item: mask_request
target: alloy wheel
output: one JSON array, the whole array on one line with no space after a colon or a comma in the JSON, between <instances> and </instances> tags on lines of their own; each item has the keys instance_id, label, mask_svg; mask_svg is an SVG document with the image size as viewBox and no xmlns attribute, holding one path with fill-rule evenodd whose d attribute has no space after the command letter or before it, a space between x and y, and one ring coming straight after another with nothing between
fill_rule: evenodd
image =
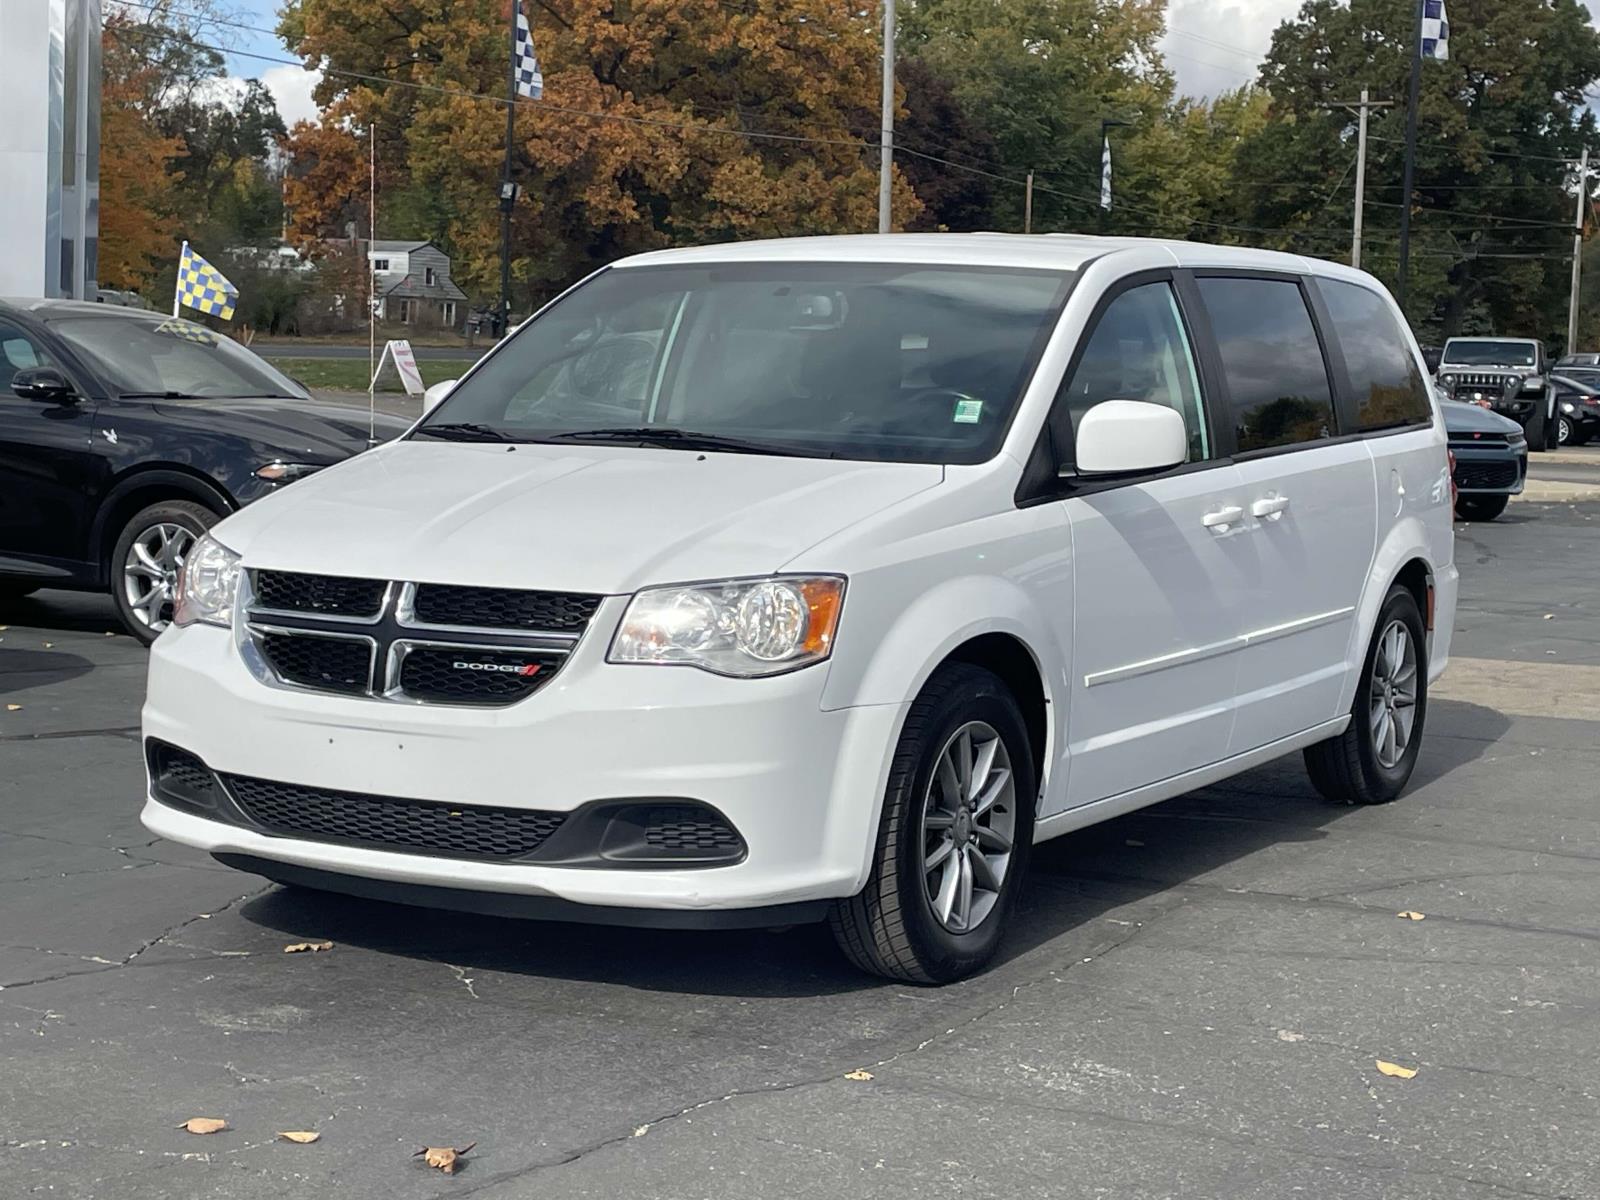
<instances>
[{"instance_id":1,"label":"alloy wheel","mask_svg":"<svg viewBox=\"0 0 1600 1200\"><path fill-rule=\"evenodd\" d=\"M132 541L123 565L123 594L132 618L155 633L164 630L170 621L176 596L178 571L196 538L193 531L176 522L162 522L142 530Z\"/></svg>"},{"instance_id":2,"label":"alloy wheel","mask_svg":"<svg viewBox=\"0 0 1600 1200\"><path fill-rule=\"evenodd\" d=\"M1395 619L1388 624L1381 635L1375 657L1370 692L1370 725L1375 756L1382 767L1392 770L1401 762L1409 745L1415 726L1419 682L1417 648L1411 631L1405 622Z\"/></svg>"},{"instance_id":3,"label":"alloy wheel","mask_svg":"<svg viewBox=\"0 0 1600 1200\"><path fill-rule=\"evenodd\" d=\"M1014 777L1008 750L996 730L986 723L974 720L957 729L938 756L923 804L922 841L924 888L935 918L951 933L967 933L981 925L997 904L1012 856L1016 822Z\"/></svg>"}]
</instances>

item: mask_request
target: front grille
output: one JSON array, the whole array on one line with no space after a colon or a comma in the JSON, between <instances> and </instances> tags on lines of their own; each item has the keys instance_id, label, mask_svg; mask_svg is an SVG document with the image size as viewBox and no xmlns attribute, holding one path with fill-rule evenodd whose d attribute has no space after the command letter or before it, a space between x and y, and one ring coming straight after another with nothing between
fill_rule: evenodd
<instances>
[{"instance_id":1,"label":"front grille","mask_svg":"<svg viewBox=\"0 0 1600 1200\"><path fill-rule=\"evenodd\" d=\"M373 644L369 639L276 631L261 631L255 636L262 654L280 679L297 686L349 694L360 694L368 691L372 681Z\"/></svg>"},{"instance_id":2,"label":"front grille","mask_svg":"<svg viewBox=\"0 0 1600 1200\"><path fill-rule=\"evenodd\" d=\"M274 571L257 570L253 576L255 597L258 607L288 612L370 619L380 614L387 581Z\"/></svg>"},{"instance_id":3,"label":"front grille","mask_svg":"<svg viewBox=\"0 0 1600 1200\"><path fill-rule=\"evenodd\" d=\"M1505 438L1497 435L1487 435L1480 438L1451 438L1448 444L1451 449L1505 449L1509 444Z\"/></svg>"},{"instance_id":4,"label":"front grille","mask_svg":"<svg viewBox=\"0 0 1600 1200\"><path fill-rule=\"evenodd\" d=\"M743 854L744 844L738 833L716 813L708 809L689 806L653 808L646 814L644 836L646 844L657 849L684 856L728 857Z\"/></svg>"},{"instance_id":5,"label":"front grille","mask_svg":"<svg viewBox=\"0 0 1600 1200\"><path fill-rule=\"evenodd\" d=\"M502 705L512 703L536 692L560 668L562 655L466 647L415 646L406 650L399 669L398 687L408 699L447 703Z\"/></svg>"},{"instance_id":6,"label":"front grille","mask_svg":"<svg viewBox=\"0 0 1600 1200\"><path fill-rule=\"evenodd\" d=\"M531 854L561 826L567 814L541 811L439 803L309 787L243 776L224 776L225 783L244 814L267 831L281 836L462 859L516 860Z\"/></svg>"},{"instance_id":7,"label":"front grille","mask_svg":"<svg viewBox=\"0 0 1600 1200\"><path fill-rule=\"evenodd\" d=\"M417 622L429 625L565 632L582 632L603 598L597 595L420 583L416 587L412 607L413 617Z\"/></svg>"},{"instance_id":8,"label":"front grille","mask_svg":"<svg viewBox=\"0 0 1600 1200\"><path fill-rule=\"evenodd\" d=\"M1504 389L1510 380L1509 376L1492 373L1463 373L1451 371L1447 367L1443 373L1453 375L1455 386L1480 389L1488 388L1498 390Z\"/></svg>"},{"instance_id":9,"label":"front grille","mask_svg":"<svg viewBox=\"0 0 1600 1200\"><path fill-rule=\"evenodd\" d=\"M1455 474L1455 482L1461 490L1480 490L1503 489L1515 486L1520 476L1520 465L1514 461L1464 461L1458 459Z\"/></svg>"}]
</instances>

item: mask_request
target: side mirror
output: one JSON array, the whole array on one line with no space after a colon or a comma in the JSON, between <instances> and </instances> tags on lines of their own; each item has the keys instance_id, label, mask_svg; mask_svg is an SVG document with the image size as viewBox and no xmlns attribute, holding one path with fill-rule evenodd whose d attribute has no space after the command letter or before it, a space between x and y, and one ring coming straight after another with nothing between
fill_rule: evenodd
<instances>
[{"instance_id":1,"label":"side mirror","mask_svg":"<svg viewBox=\"0 0 1600 1200\"><path fill-rule=\"evenodd\" d=\"M435 408L447 397L458 381L454 380L446 380L427 387L423 395L423 413L427 414Z\"/></svg>"},{"instance_id":2,"label":"side mirror","mask_svg":"<svg viewBox=\"0 0 1600 1200\"><path fill-rule=\"evenodd\" d=\"M76 390L59 370L51 367L36 367L17 370L12 379L11 386L14 393L21 398L43 403L58 404L70 404L77 400Z\"/></svg>"},{"instance_id":3,"label":"side mirror","mask_svg":"<svg viewBox=\"0 0 1600 1200\"><path fill-rule=\"evenodd\" d=\"M1076 434L1076 467L1082 475L1116 475L1155 472L1180 465L1188 458L1188 435L1183 417L1173 409L1157 403L1129 400L1109 400L1094 406L1083 416Z\"/></svg>"}]
</instances>

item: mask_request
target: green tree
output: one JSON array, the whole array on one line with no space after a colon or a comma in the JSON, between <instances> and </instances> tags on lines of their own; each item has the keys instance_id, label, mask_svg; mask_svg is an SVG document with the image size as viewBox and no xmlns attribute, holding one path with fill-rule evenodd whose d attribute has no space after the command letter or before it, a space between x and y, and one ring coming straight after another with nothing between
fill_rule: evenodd
<instances>
[{"instance_id":1,"label":"green tree","mask_svg":"<svg viewBox=\"0 0 1600 1200\"><path fill-rule=\"evenodd\" d=\"M1600 73L1600 38L1578 0L1450 0L1450 60L1423 63L1416 184L1412 197L1412 266L1408 316L1425 336L1446 337L1484 316L1497 332L1549 337L1563 326L1572 205L1572 172L1566 164L1596 132L1584 90ZM1251 226L1296 231L1274 236L1286 246L1325 257L1346 257L1353 191L1349 183L1355 150L1353 117L1338 106L1366 85L1376 97L1398 102L1371 123L1364 264L1393 285L1397 271L1406 87L1411 62L1415 9L1409 0L1307 0L1296 18L1279 26L1260 76L1272 100L1272 119L1239 150L1236 175Z\"/></svg>"}]
</instances>

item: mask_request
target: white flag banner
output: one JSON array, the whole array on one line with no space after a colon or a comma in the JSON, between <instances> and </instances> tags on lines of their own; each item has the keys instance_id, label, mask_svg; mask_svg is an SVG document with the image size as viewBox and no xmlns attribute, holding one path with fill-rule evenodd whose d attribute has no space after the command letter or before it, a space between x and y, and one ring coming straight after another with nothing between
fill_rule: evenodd
<instances>
[{"instance_id":1,"label":"white flag banner","mask_svg":"<svg viewBox=\"0 0 1600 1200\"><path fill-rule=\"evenodd\" d=\"M1445 11L1444 0L1424 0L1423 9L1420 52L1422 57L1448 61L1449 23Z\"/></svg>"},{"instance_id":2,"label":"white flag banner","mask_svg":"<svg viewBox=\"0 0 1600 1200\"><path fill-rule=\"evenodd\" d=\"M1100 197L1100 207L1108 212L1112 209L1112 164L1111 151L1108 136L1103 141L1101 192Z\"/></svg>"},{"instance_id":3,"label":"white flag banner","mask_svg":"<svg viewBox=\"0 0 1600 1200\"><path fill-rule=\"evenodd\" d=\"M387 342L369 387L369 393L376 390L379 381L385 373L386 366L392 364L406 393L410 395L424 395L425 387L411 347L408 340L396 339Z\"/></svg>"},{"instance_id":4,"label":"white flag banner","mask_svg":"<svg viewBox=\"0 0 1600 1200\"><path fill-rule=\"evenodd\" d=\"M518 94L534 100L541 99L543 86L542 72L533 45L530 25L521 0L511 0L516 6L515 44L513 54L513 67L515 75L515 89Z\"/></svg>"}]
</instances>

